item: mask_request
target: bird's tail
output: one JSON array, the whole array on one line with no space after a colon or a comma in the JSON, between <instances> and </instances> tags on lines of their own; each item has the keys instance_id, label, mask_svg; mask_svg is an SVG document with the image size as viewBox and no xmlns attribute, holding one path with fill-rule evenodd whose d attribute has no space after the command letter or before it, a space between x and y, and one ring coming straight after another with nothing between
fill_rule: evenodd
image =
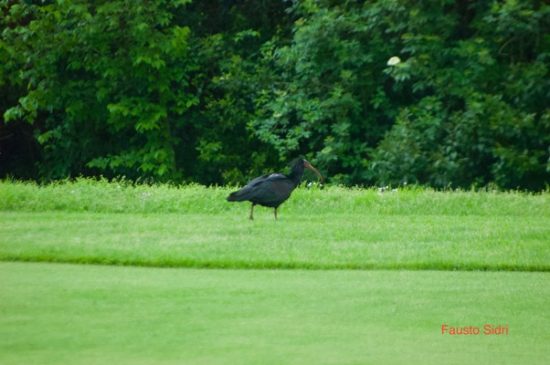
<instances>
[{"instance_id":1,"label":"bird's tail","mask_svg":"<svg viewBox=\"0 0 550 365\"><path fill-rule=\"evenodd\" d=\"M241 190L236 191L231 193L226 199L230 202L235 201L244 201L248 199L246 192L243 192L242 188Z\"/></svg>"},{"instance_id":2,"label":"bird's tail","mask_svg":"<svg viewBox=\"0 0 550 365\"><path fill-rule=\"evenodd\" d=\"M237 198L236 193L238 192L234 192L232 193L227 197L227 201L238 201Z\"/></svg>"}]
</instances>

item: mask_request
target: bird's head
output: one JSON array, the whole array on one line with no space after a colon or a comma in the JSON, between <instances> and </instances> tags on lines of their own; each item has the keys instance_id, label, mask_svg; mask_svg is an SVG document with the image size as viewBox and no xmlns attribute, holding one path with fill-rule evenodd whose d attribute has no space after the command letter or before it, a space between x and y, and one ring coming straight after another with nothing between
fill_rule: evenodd
<instances>
[{"instance_id":1,"label":"bird's head","mask_svg":"<svg viewBox=\"0 0 550 365\"><path fill-rule=\"evenodd\" d=\"M318 177L321 183L325 182L323 177L317 169L308 161L304 158L303 157L299 157L292 162L292 168L291 166L292 174L295 175L300 176L300 179L303 172L305 168L306 168L314 172Z\"/></svg>"}]
</instances>

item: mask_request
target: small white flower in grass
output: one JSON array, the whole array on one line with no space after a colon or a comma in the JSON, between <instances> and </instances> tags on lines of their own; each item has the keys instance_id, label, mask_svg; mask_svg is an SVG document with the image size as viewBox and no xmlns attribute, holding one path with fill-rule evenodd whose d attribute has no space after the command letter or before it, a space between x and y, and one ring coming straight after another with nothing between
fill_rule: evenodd
<instances>
[{"instance_id":1,"label":"small white flower in grass","mask_svg":"<svg viewBox=\"0 0 550 365\"><path fill-rule=\"evenodd\" d=\"M400 57L394 56L387 61L387 65L390 66L394 66L400 63L401 61Z\"/></svg>"},{"instance_id":2,"label":"small white flower in grass","mask_svg":"<svg viewBox=\"0 0 550 365\"><path fill-rule=\"evenodd\" d=\"M322 189L324 188L324 184L315 182L308 182L306 185L307 188L309 189L317 187L317 188Z\"/></svg>"}]
</instances>

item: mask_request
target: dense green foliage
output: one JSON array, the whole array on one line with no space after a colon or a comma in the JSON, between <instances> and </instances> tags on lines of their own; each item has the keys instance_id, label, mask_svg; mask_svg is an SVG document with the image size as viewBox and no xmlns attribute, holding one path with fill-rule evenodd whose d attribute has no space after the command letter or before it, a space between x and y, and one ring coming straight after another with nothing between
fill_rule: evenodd
<instances>
[{"instance_id":1,"label":"dense green foliage","mask_svg":"<svg viewBox=\"0 0 550 365\"><path fill-rule=\"evenodd\" d=\"M409 2L399 1L334 2L327 0L280 1L222 0L215 1L75 0L35 1L0 0L0 175L47 180L84 175L210 184L239 183L266 170L282 168L287 160L299 154L307 156L335 183L353 185L414 183L440 187L496 186L507 189L543 190L550 179L550 5L538 0Z\"/></svg>"}]
</instances>

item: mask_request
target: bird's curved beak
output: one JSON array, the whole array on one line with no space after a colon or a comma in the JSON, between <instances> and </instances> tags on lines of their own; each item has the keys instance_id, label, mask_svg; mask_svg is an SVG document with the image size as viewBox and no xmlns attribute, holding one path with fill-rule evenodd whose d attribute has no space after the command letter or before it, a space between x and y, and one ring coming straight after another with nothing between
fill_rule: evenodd
<instances>
[{"instance_id":1,"label":"bird's curved beak","mask_svg":"<svg viewBox=\"0 0 550 365\"><path fill-rule=\"evenodd\" d=\"M304 167L311 170L312 171L317 175L320 180L321 183L325 182L323 177L317 169L311 165L308 161L304 160Z\"/></svg>"}]
</instances>

